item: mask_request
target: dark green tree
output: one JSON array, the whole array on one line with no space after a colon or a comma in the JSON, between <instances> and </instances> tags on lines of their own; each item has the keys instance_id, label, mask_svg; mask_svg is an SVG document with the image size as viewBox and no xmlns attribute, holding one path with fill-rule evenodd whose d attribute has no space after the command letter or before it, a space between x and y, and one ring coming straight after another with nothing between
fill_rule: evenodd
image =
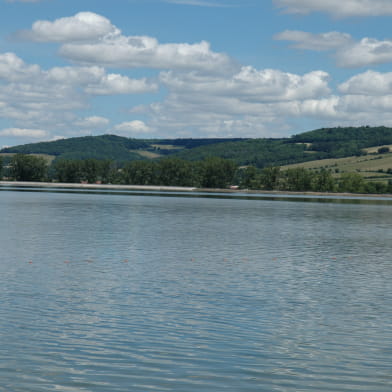
<instances>
[{"instance_id":1,"label":"dark green tree","mask_svg":"<svg viewBox=\"0 0 392 392\"><path fill-rule=\"evenodd\" d=\"M312 186L312 190L316 192L334 192L336 189L336 182L332 175L331 171L324 168L323 168L313 176Z\"/></svg>"},{"instance_id":2,"label":"dark green tree","mask_svg":"<svg viewBox=\"0 0 392 392\"><path fill-rule=\"evenodd\" d=\"M138 185L157 185L158 183L157 173L158 173L157 167L157 163L152 161L131 161L125 165L121 172L122 181L121 182L125 184Z\"/></svg>"},{"instance_id":3,"label":"dark green tree","mask_svg":"<svg viewBox=\"0 0 392 392\"><path fill-rule=\"evenodd\" d=\"M44 180L47 176L48 165L46 159L32 155L19 154L15 154L12 158L10 163L11 169L11 176L17 181L40 181Z\"/></svg>"},{"instance_id":4,"label":"dark green tree","mask_svg":"<svg viewBox=\"0 0 392 392\"><path fill-rule=\"evenodd\" d=\"M204 160L201 165L201 186L207 188L226 188L233 180L236 170L236 166L234 162L230 160L215 157L211 157Z\"/></svg>"},{"instance_id":5,"label":"dark green tree","mask_svg":"<svg viewBox=\"0 0 392 392\"><path fill-rule=\"evenodd\" d=\"M59 182L70 183L79 183L81 180L81 166L79 160L68 160L62 159L55 162L54 165L55 176Z\"/></svg>"},{"instance_id":6,"label":"dark green tree","mask_svg":"<svg viewBox=\"0 0 392 392\"><path fill-rule=\"evenodd\" d=\"M388 152L390 152L390 148L385 146L386 147L382 147L378 148L377 152L380 154L390 153Z\"/></svg>"},{"instance_id":7,"label":"dark green tree","mask_svg":"<svg viewBox=\"0 0 392 392\"><path fill-rule=\"evenodd\" d=\"M82 161L81 160L80 166L81 164L81 173L83 181L87 181L89 183L94 183L98 180L99 172L99 161L96 159L87 159Z\"/></svg>"},{"instance_id":8,"label":"dark green tree","mask_svg":"<svg viewBox=\"0 0 392 392\"><path fill-rule=\"evenodd\" d=\"M365 183L365 190L364 188L365 193L379 194L388 193L388 184L386 183L381 182L377 181L368 181L366 182Z\"/></svg>"},{"instance_id":9,"label":"dark green tree","mask_svg":"<svg viewBox=\"0 0 392 392\"><path fill-rule=\"evenodd\" d=\"M252 166L246 166L248 167L238 170L239 183L241 188L250 189L259 189L261 186L261 176L260 172L256 167Z\"/></svg>"},{"instance_id":10,"label":"dark green tree","mask_svg":"<svg viewBox=\"0 0 392 392\"><path fill-rule=\"evenodd\" d=\"M341 192L358 193L362 193L366 192L365 181L363 177L360 174L356 173L344 173L340 176L339 183L339 191Z\"/></svg>"},{"instance_id":11,"label":"dark green tree","mask_svg":"<svg viewBox=\"0 0 392 392\"><path fill-rule=\"evenodd\" d=\"M307 191L311 190L312 186L312 173L308 170L304 168L292 168L294 169L289 169L285 171L283 187L285 190L294 191Z\"/></svg>"},{"instance_id":12,"label":"dark green tree","mask_svg":"<svg viewBox=\"0 0 392 392\"><path fill-rule=\"evenodd\" d=\"M267 167L262 170L261 175L261 183L264 189L269 190L277 189L278 187L280 177L281 173L280 171L280 167Z\"/></svg>"},{"instance_id":13,"label":"dark green tree","mask_svg":"<svg viewBox=\"0 0 392 392\"><path fill-rule=\"evenodd\" d=\"M100 160L99 163L99 180L103 182L101 183L106 183L115 182L115 179L117 170L116 166L112 160Z\"/></svg>"},{"instance_id":14,"label":"dark green tree","mask_svg":"<svg viewBox=\"0 0 392 392\"><path fill-rule=\"evenodd\" d=\"M2 179L3 167L3 159L0 155L0 180Z\"/></svg>"},{"instance_id":15,"label":"dark green tree","mask_svg":"<svg viewBox=\"0 0 392 392\"><path fill-rule=\"evenodd\" d=\"M196 186L200 183L199 174L195 163L176 158L169 158L163 159L158 163L158 180L159 184L163 185L186 186Z\"/></svg>"}]
</instances>

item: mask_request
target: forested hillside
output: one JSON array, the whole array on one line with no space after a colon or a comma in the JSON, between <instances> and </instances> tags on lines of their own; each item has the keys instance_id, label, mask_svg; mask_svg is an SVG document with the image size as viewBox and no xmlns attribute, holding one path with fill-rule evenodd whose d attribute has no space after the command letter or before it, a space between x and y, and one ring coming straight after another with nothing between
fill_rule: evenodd
<instances>
[{"instance_id":1,"label":"forested hillside","mask_svg":"<svg viewBox=\"0 0 392 392\"><path fill-rule=\"evenodd\" d=\"M146 152L154 153L156 157L171 155L183 149L191 149L202 146L206 146L226 142L228 141L233 142L244 140L236 138L224 139L213 138L207 139L148 139L150 140L129 138L113 135L102 135L100 136L92 136L78 137L47 142L42 142L11 147L0 150L0 153L43 154L54 156L57 159L90 159L113 160L117 162L124 162L135 160L146 159L147 154L142 154Z\"/></svg>"},{"instance_id":2,"label":"forested hillside","mask_svg":"<svg viewBox=\"0 0 392 392\"><path fill-rule=\"evenodd\" d=\"M44 154L53 156L55 160L64 159L87 159L112 160L121 165L134 160L158 159L170 156L191 161L197 161L212 157L230 159L238 166L252 165L259 168L271 166L278 166L329 158L339 158L365 154L364 148L392 144L392 128L382 127L366 127L347 127L325 128L299 134L288 138L272 139L241 139L237 138L225 139L134 139L111 135L79 137L48 142L44 142L12 147L1 150L0 153Z\"/></svg>"},{"instance_id":3,"label":"forested hillside","mask_svg":"<svg viewBox=\"0 0 392 392\"><path fill-rule=\"evenodd\" d=\"M293 136L289 141L293 143L306 143L308 146L308 150L316 152L324 158L340 158L350 156L363 154L363 149L369 147L392 144L392 128L382 127L372 127L366 126L364 127L347 127L325 128L308 132Z\"/></svg>"},{"instance_id":4,"label":"forested hillside","mask_svg":"<svg viewBox=\"0 0 392 392\"><path fill-rule=\"evenodd\" d=\"M2 153L42 154L52 155L56 157L60 157L66 159L88 159L92 158L97 159L128 160L140 159L141 158L130 150L134 150L148 147L148 144L141 140L125 138L114 135L104 135L100 136L89 136L64 139L48 142L43 142L12 147L1 150Z\"/></svg>"}]
</instances>

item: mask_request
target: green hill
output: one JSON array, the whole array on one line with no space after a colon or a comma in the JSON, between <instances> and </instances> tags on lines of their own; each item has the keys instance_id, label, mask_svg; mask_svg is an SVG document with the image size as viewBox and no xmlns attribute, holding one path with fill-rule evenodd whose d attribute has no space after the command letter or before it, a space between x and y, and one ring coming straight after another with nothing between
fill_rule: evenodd
<instances>
[{"instance_id":1,"label":"green hill","mask_svg":"<svg viewBox=\"0 0 392 392\"><path fill-rule=\"evenodd\" d=\"M149 140L128 138L114 135L102 135L100 136L92 136L78 137L47 142L43 142L28 144L5 148L0 151L3 154L12 154L16 153L29 154L45 154L53 157L57 159L108 159L120 162L161 157L173 154L183 149L192 149L197 147L210 145L230 141L237 141L245 139L173 139L153 139Z\"/></svg>"},{"instance_id":2,"label":"green hill","mask_svg":"<svg viewBox=\"0 0 392 392\"><path fill-rule=\"evenodd\" d=\"M90 158L99 159L128 160L141 159L138 155L130 151L135 149L144 148L147 146L142 140L130 139L112 135L104 135L102 136L89 136L64 139L48 142L44 142L29 144L6 148L0 151L2 153L42 154L50 155L57 158L72 159L86 159Z\"/></svg>"},{"instance_id":3,"label":"green hill","mask_svg":"<svg viewBox=\"0 0 392 392\"><path fill-rule=\"evenodd\" d=\"M239 138L223 139L216 138L212 139L133 139L112 135L90 136L65 139L54 141L22 145L3 149L1 153L46 154L58 159L109 159L121 163L134 160L158 159L170 156L192 161L202 160L208 157L218 157L232 160L239 166L252 165L261 168L269 166L280 166L323 159L340 158L363 155L367 153L365 149L378 146L392 144L392 128L382 127L348 127L324 128L302 133L288 138L272 139L243 139Z\"/></svg>"}]
</instances>

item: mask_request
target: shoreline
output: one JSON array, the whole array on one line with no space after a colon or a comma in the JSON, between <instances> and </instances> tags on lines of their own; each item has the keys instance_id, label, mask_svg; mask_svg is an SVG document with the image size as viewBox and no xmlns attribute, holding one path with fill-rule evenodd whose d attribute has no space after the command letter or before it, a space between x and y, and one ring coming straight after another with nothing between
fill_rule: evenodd
<instances>
[{"instance_id":1,"label":"shoreline","mask_svg":"<svg viewBox=\"0 0 392 392\"><path fill-rule=\"evenodd\" d=\"M0 181L0 187L14 187L37 188L51 188L72 189L113 190L147 191L160 192L173 192L196 193L216 193L239 194L279 196L295 196L326 197L343 197L356 199L359 198L392 198L392 194L359 194L349 193L315 192L311 191L307 192L295 191L256 190L242 189L221 189L189 187L171 186L139 185L98 184L66 183L40 182L14 181Z\"/></svg>"}]
</instances>

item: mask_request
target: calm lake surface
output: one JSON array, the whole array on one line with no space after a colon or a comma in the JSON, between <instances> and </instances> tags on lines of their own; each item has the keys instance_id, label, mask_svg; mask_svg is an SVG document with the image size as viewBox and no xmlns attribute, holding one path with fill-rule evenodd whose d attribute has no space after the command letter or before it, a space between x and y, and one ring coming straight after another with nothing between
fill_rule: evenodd
<instances>
[{"instance_id":1,"label":"calm lake surface","mask_svg":"<svg viewBox=\"0 0 392 392\"><path fill-rule=\"evenodd\" d=\"M198 197L80 192L42 192L2 189L0 195L0 392L60 392L228 391L232 392L265 391L295 392L300 391L392 391L392 204L384 201L370 203L339 200Z\"/></svg>"}]
</instances>

